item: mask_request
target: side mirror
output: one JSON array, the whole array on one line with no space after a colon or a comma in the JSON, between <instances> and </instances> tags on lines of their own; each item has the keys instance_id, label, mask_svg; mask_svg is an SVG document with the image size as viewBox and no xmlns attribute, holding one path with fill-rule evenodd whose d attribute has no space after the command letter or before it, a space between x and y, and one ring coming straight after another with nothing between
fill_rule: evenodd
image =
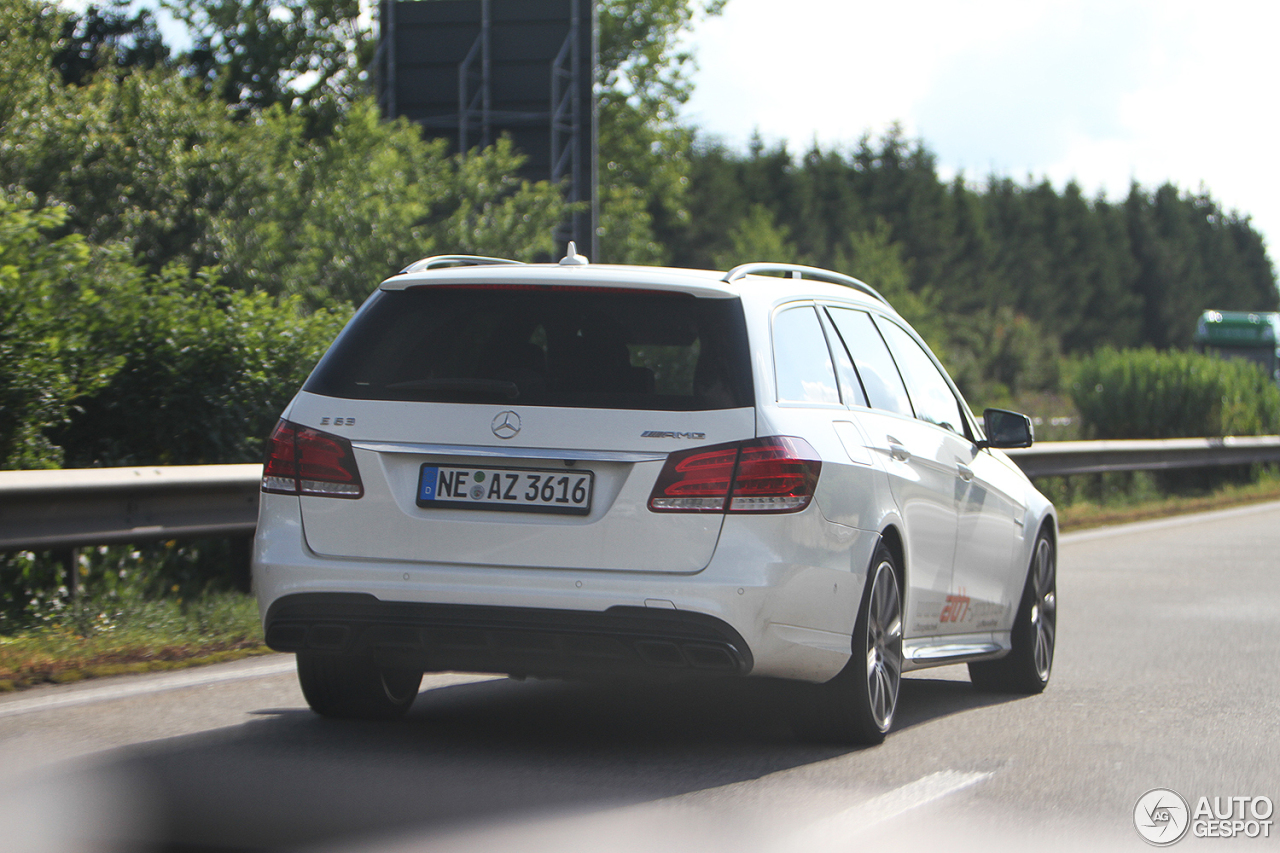
<instances>
[{"instance_id":1,"label":"side mirror","mask_svg":"<svg viewBox=\"0 0 1280 853\"><path fill-rule=\"evenodd\" d=\"M1004 449L1030 447L1034 440L1034 430L1030 419L1025 415L1007 410L993 409L985 409L984 414L984 430L987 436L986 440L978 443L980 448L990 447Z\"/></svg>"}]
</instances>

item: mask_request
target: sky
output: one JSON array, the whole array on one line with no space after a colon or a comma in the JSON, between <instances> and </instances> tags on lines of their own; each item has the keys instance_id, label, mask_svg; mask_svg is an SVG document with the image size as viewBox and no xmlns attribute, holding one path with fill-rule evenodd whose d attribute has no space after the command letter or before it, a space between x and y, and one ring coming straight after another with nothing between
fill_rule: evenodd
<instances>
[{"instance_id":1,"label":"sky","mask_svg":"<svg viewBox=\"0 0 1280 853\"><path fill-rule=\"evenodd\" d=\"M1106 0L899 0L889 3L849 0L729 0L722 16L698 23L691 39L699 65L694 95L682 115L702 132L741 149L755 131L768 143L784 142L797 155L817 141L824 149L851 149L863 134L879 135L896 123L935 154L944 178L960 173L976 184L993 174L1023 183L1047 179L1060 188L1073 179L1090 195L1122 200L1135 180L1150 190L1168 181L1189 192L1207 191L1222 207L1248 216L1266 239L1273 265L1280 261L1280 177L1275 158L1280 142L1280 3L1239 0Z\"/></svg>"}]
</instances>

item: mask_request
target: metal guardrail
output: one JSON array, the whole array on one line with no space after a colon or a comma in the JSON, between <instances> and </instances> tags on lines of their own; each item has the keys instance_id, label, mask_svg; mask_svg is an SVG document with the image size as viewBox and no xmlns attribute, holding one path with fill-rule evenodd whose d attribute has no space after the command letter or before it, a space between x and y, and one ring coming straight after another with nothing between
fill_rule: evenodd
<instances>
[{"instance_id":1,"label":"metal guardrail","mask_svg":"<svg viewBox=\"0 0 1280 853\"><path fill-rule=\"evenodd\" d=\"M1053 442L1040 442L1029 448L1006 451L1029 477L1038 477L1143 470L1164 470L1280 461L1280 435L1239 437Z\"/></svg>"},{"instance_id":2,"label":"metal guardrail","mask_svg":"<svg viewBox=\"0 0 1280 853\"><path fill-rule=\"evenodd\" d=\"M252 535L256 525L261 473L260 464L16 471L0 471L0 551L55 550L107 544L185 538ZM1029 476L1035 477L1137 470L1153 470L1280 461L1280 436L1114 441L1044 442L1008 453Z\"/></svg>"},{"instance_id":3,"label":"metal guardrail","mask_svg":"<svg viewBox=\"0 0 1280 853\"><path fill-rule=\"evenodd\" d=\"M0 472L0 551L65 549L83 546L197 537L251 536L256 526L262 467L257 464L13 471Z\"/></svg>"}]
</instances>

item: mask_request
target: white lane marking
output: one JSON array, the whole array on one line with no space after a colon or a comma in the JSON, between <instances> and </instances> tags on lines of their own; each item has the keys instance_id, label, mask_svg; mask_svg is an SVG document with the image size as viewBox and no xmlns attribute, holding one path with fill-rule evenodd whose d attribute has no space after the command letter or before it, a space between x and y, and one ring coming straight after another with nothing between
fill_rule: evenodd
<instances>
[{"instance_id":1,"label":"white lane marking","mask_svg":"<svg viewBox=\"0 0 1280 853\"><path fill-rule=\"evenodd\" d=\"M992 772L964 772L947 770L937 772L812 823L790 838L784 849L798 851L846 849L849 838L874 826L986 780L992 776Z\"/></svg>"},{"instance_id":2,"label":"white lane marking","mask_svg":"<svg viewBox=\"0 0 1280 853\"><path fill-rule=\"evenodd\" d=\"M276 657L229 669L202 669L162 675L145 676L129 682L47 693L0 702L0 717L115 700L159 692L292 673L295 669L295 658L290 655L283 659Z\"/></svg>"}]
</instances>

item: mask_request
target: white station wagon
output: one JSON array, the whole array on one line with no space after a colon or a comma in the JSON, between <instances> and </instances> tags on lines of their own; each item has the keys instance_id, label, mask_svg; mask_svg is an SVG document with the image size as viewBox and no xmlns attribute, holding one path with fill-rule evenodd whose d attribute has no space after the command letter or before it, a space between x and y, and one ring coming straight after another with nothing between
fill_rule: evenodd
<instances>
[{"instance_id":1,"label":"white station wagon","mask_svg":"<svg viewBox=\"0 0 1280 853\"><path fill-rule=\"evenodd\" d=\"M869 285L834 272L791 265L749 264L724 272L590 264L571 247L560 264L529 264L467 256L426 257L384 282L344 329L287 409L269 441L253 567L268 646L296 654L300 685L315 712L334 717L392 718L410 708L424 672L457 670L539 677L642 676L783 678L815 683L809 715L824 739L875 744L891 729L902 671L964 661L981 689L1038 693L1049 679L1056 629L1054 508L1000 449L1030 445L1032 428L1026 416L989 409L980 424L922 340Z\"/></svg>"}]
</instances>

